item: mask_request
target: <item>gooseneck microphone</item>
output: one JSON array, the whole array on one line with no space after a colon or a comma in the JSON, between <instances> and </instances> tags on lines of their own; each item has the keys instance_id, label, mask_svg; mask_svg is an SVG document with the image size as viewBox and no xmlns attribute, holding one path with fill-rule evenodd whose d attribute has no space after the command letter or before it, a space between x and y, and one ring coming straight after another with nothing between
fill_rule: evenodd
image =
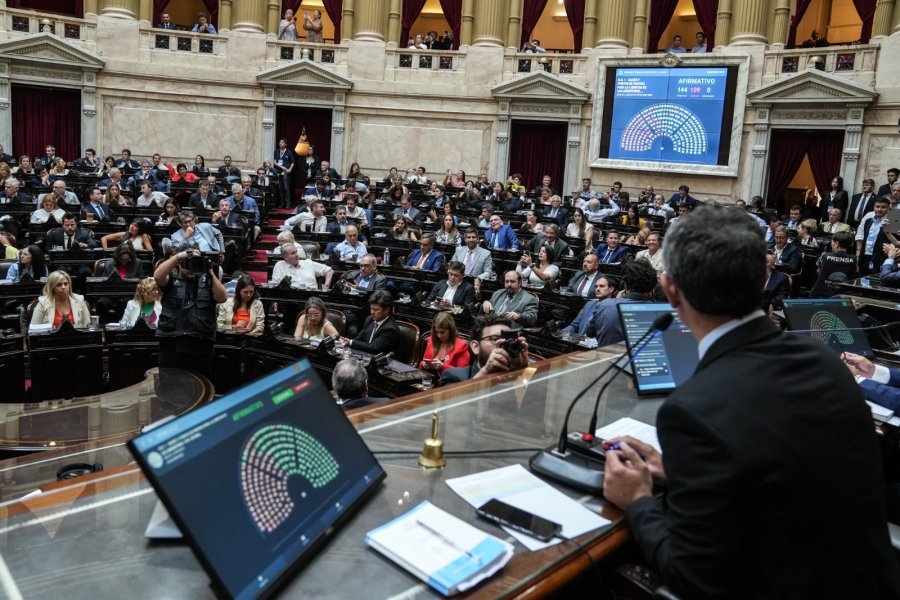
<instances>
[{"instance_id":1,"label":"gooseneck microphone","mask_svg":"<svg viewBox=\"0 0 900 600\"><path fill-rule=\"evenodd\" d=\"M614 368L619 370L600 390L599 398L614 378L644 350L652 339L670 326L674 317L670 312L659 316L636 344L631 358L623 367L616 364L621 357L616 358L607 368L573 399L567 410L557 446L535 453L528 462L532 470L540 474L575 488L595 494L602 494L603 474L602 468L598 468L598 459L588 453L584 455L569 453L568 448L569 439L568 424L571 413L577 403L585 394ZM591 432L595 431L596 416L592 420ZM593 412L596 415L596 405Z\"/></svg>"}]
</instances>

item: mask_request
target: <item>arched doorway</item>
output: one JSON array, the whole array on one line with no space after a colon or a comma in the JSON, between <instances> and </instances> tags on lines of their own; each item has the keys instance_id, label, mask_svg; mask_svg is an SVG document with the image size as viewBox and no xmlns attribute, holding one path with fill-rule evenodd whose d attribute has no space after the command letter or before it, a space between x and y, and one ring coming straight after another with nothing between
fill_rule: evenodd
<instances>
[{"instance_id":1,"label":"arched doorway","mask_svg":"<svg viewBox=\"0 0 900 600\"><path fill-rule=\"evenodd\" d=\"M326 160L331 161L331 143L332 111L328 109L293 106L278 106L276 112L276 139L286 138L289 148L293 150L299 138L300 131L305 127L308 141L313 147L317 161ZM292 172L292 188L295 192L294 196L302 195L302 191L310 175L304 167L305 157L297 155L296 160L297 165Z\"/></svg>"}]
</instances>

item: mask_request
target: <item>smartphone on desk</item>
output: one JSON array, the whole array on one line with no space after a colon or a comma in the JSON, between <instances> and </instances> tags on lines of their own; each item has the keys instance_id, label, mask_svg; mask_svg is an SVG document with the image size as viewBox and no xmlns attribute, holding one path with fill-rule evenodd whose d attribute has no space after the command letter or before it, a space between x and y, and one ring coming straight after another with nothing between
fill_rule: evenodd
<instances>
[{"instance_id":1,"label":"smartphone on desk","mask_svg":"<svg viewBox=\"0 0 900 600\"><path fill-rule=\"evenodd\" d=\"M533 514L529 512L510 505L497 499L492 499L476 509L477 514L482 517L545 542L553 539L561 530L561 525Z\"/></svg>"}]
</instances>

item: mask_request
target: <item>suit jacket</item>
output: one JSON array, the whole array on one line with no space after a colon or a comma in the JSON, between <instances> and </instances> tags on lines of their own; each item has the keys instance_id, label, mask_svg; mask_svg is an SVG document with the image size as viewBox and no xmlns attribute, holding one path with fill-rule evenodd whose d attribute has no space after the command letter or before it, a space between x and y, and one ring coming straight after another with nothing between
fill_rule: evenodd
<instances>
[{"instance_id":1,"label":"suit jacket","mask_svg":"<svg viewBox=\"0 0 900 600\"><path fill-rule=\"evenodd\" d=\"M678 207L682 205L687 205L692 211L696 205L697 200L688 194L683 200L679 192L675 192L666 203L677 212Z\"/></svg>"},{"instance_id":2,"label":"suit jacket","mask_svg":"<svg viewBox=\"0 0 900 600\"><path fill-rule=\"evenodd\" d=\"M565 289L573 294L577 294L583 280L588 276L588 281L584 288L582 297L590 299L594 298L594 286L596 282L596 278L601 274L597 271L591 275L587 275L582 271L578 271L571 279Z\"/></svg>"},{"instance_id":3,"label":"suit jacket","mask_svg":"<svg viewBox=\"0 0 900 600\"><path fill-rule=\"evenodd\" d=\"M33 325L52 325L55 317L55 307L52 301L48 300L45 296L41 296L35 306L30 323ZM70 300L72 321L72 325L76 327L84 327L89 324L90 314L83 296L76 294L70 294Z\"/></svg>"},{"instance_id":4,"label":"suit jacket","mask_svg":"<svg viewBox=\"0 0 900 600\"><path fill-rule=\"evenodd\" d=\"M468 306L475 302L475 291L473 285L466 281L462 281L455 291L452 302L453 305L464 306ZM426 298L426 302L431 302L437 299L442 299L448 288L448 283L446 280L434 284L434 285Z\"/></svg>"},{"instance_id":5,"label":"suit jacket","mask_svg":"<svg viewBox=\"0 0 900 600\"><path fill-rule=\"evenodd\" d=\"M438 251L437 249L433 249L421 266L421 270L438 271L443 266L445 258L442 252ZM406 267L415 267L422 255L422 249L414 250L405 264Z\"/></svg>"},{"instance_id":6,"label":"suit jacket","mask_svg":"<svg viewBox=\"0 0 900 600\"><path fill-rule=\"evenodd\" d=\"M518 251L519 247L519 241L513 229L508 224L504 224L495 232L491 229L487 230L484 235L487 245L489 249L497 248L505 250L509 250Z\"/></svg>"},{"instance_id":7,"label":"suit jacket","mask_svg":"<svg viewBox=\"0 0 900 600\"><path fill-rule=\"evenodd\" d=\"M139 259L134 259L127 267L124 279L134 279L139 278L143 275L144 269L143 261ZM118 273L117 267L113 259L105 259L102 263L101 277L110 277L114 272Z\"/></svg>"},{"instance_id":8,"label":"suit jacket","mask_svg":"<svg viewBox=\"0 0 900 600\"><path fill-rule=\"evenodd\" d=\"M108 220L112 217L110 205L102 204L98 207L95 207L92 203L88 202L82 209L82 214L86 215L89 213L93 214L96 220Z\"/></svg>"},{"instance_id":9,"label":"suit jacket","mask_svg":"<svg viewBox=\"0 0 900 600\"><path fill-rule=\"evenodd\" d=\"M627 248L621 244L611 251L609 257L605 260L608 247L606 243L599 244L594 253L599 259L601 264L619 263L623 261L628 254Z\"/></svg>"},{"instance_id":10,"label":"suit jacket","mask_svg":"<svg viewBox=\"0 0 900 600\"><path fill-rule=\"evenodd\" d=\"M878 383L869 379L862 380L859 384L865 399L900 413L900 369L890 368L890 378L887 384Z\"/></svg>"},{"instance_id":11,"label":"suit jacket","mask_svg":"<svg viewBox=\"0 0 900 600\"><path fill-rule=\"evenodd\" d=\"M370 316L366 318L363 326L351 343L351 348L372 354L385 353L397 350L400 346L402 342L402 336L392 316L388 317L375 333L371 343L369 341L373 329L375 324L373 318Z\"/></svg>"},{"instance_id":12,"label":"suit jacket","mask_svg":"<svg viewBox=\"0 0 900 600\"><path fill-rule=\"evenodd\" d=\"M876 193L876 198L881 198L890 195L891 191L891 184L887 183L880 185Z\"/></svg>"},{"instance_id":13,"label":"suit jacket","mask_svg":"<svg viewBox=\"0 0 900 600\"><path fill-rule=\"evenodd\" d=\"M795 274L801 272L803 256L800 249L795 243L787 243L780 255L779 262L787 266L789 274Z\"/></svg>"},{"instance_id":14,"label":"suit jacket","mask_svg":"<svg viewBox=\"0 0 900 600\"><path fill-rule=\"evenodd\" d=\"M61 227L52 229L48 232L45 244L45 248L50 249L57 246L61 247L65 245L65 233ZM75 232L73 240L78 243L85 243L89 248L93 248L97 247L97 243L93 237L92 233L86 229L78 228Z\"/></svg>"},{"instance_id":15,"label":"suit jacket","mask_svg":"<svg viewBox=\"0 0 900 600\"><path fill-rule=\"evenodd\" d=\"M861 220L856 218L858 210L863 194L861 193L853 194L847 214L845 216L845 220L851 227L856 228L858 227ZM877 198L876 192L869 193L869 195L862 213L863 216L874 210L875 199Z\"/></svg>"},{"instance_id":16,"label":"suit jacket","mask_svg":"<svg viewBox=\"0 0 900 600\"><path fill-rule=\"evenodd\" d=\"M466 274L470 276L485 280L489 278L493 269L493 263L491 253L487 250L477 245L474 251L471 268ZM466 257L468 253L468 247L463 245L456 249L452 260L462 262L465 266Z\"/></svg>"},{"instance_id":17,"label":"suit jacket","mask_svg":"<svg viewBox=\"0 0 900 600\"><path fill-rule=\"evenodd\" d=\"M6 202L11 203L15 203L30 204L34 203L33 197L29 195L22 192L18 192L15 196L10 197L6 197L5 194L2 197L6 199Z\"/></svg>"},{"instance_id":18,"label":"suit jacket","mask_svg":"<svg viewBox=\"0 0 900 600\"><path fill-rule=\"evenodd\" d=\"M762 309L768 311L770 307L777 310L782 308L784 298L788 295L789 289L789 280L786 274L773 270L772 274L765 283L763 291L762 302Z\"/></svg>"},{"instance_id":19,"label":"suit jacket","mask_svg":"<svg viewBox=\"0 0 900 600\"><path fill-rule=\"evenodd\" d=\"M827 219L828 211L832 208L839 208L845 220L847 219L847 210L849 203L849 197L845 189L836 193L835 197L832 201L829 190L824 197L825 210L823 210L823 219Z\"/></svg>"},{"instance_id":20,"label":"suit jacket","mask_svg":"<svg viewBox=\"0 0 900 600\"><path fill-rule=\"evenodd\" d=\"M203 211L211 209L217 210L219 200L211 190L206 199L209 204L204 203L203 199L201 199L200 193L196 192L191 195L188 207L193 210L199 210Z\"/></svg>"},{"instance_id":21,"label":"suit jacket","mask_svg":"<svg viewBox=\"0 0 900 600\"><path fill-rule=\"evenodd\" d=\"M361 286L360 282L362 278L362 274L360 270L354 270L349 272L345 275L344 279L356 282L360 290L365 291L373 291L383 289L385 289L387 285L387 278L380 273L376 273L373 277L370 278L366 286Z\"/></svg>"},{"instance_id":22,"label":"suit jacket","mask_svg":"<svg viewBox=\"0 0 900 600\"><path fill-rule=\"evenodd\" d=\"M671 394L658 411L657 426L667 487L666 504L652 497L641 498L626 510L627 523L644 555L652 561L672 591L684 598L900 598L900 566L888 540L881 459L870 413L853 378L835 354L810 337L781 334L766 317L759 317L739 326L715 341L701 360L694 375ZM834 440L841 440L840 452L834 452Z\"/></svg>"},{"instance_id":23,"label":"suit jacket","mask_svg":"<svg viewBox=\"0 0 900 600\"><path fill-rule=\"evenodd\" d=\"M568 256L569 250L569 246L567 242L558 236L552 245L555 256L554 264L560 264L563 258ZM529 252L536 254L539 251L540 247L547 243L547 238L543 233L539 233L529 242L528 247Z\"/></svg>"},{"instance_id":24,"label":"suit jacket","mask_svg":"<svg viewBox=\"0 0 900 600\"><path fill-rule=\"evenodd\" d=\"M561 227L564 231L570 219L568 209L562 206L557 210L557 214L554 221ZM544 218L550 218L553 208L548 206L543 209L542 214Z\"/></svg>"},{"instance_id":25,"label":"suit jacket","mask_svg":"<svg viewBox=\"0 0 900 600\"><path fill-rule=\"evenodd\" d=\"M524 327L530 327L537 321L539 304L537 297L522 289L518 289L520 290L509 300L504 312L515 312L521 314L517 322ZM503 303L503 298L506 294L506 290L502 288L493 293L490 301L495 311Z\"/></svg>"}]
</instances>

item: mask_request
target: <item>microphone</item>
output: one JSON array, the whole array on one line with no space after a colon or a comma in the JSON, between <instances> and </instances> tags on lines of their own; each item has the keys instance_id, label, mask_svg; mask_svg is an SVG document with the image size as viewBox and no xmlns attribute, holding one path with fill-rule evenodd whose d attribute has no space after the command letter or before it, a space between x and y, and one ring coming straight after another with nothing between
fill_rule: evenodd
<instances>
[{"instance_id":1,"label":"microphone","mask_svg":"<svg viewBox=\"0 0 900 600\"><path fill-rule=\"evenodd\" d=\"M536 453L529 459L529 467L537 473L561 482L571 487L595 494L602 494L603 471L597 466L603 455L589 453L569 453L569 445L568 422L572 411L579 400L614 368L619 370L600 390L599 398L613 379L642 352L653 337L668 328L673 321L672 313L665 313L656 319L645 334L635 343L636 349L628 362L620 367L616 364L621 356L614 360L607 368L573 399L567 410L557 446ZM586 449L592 448L592 442ZM597 406L593 411L596 415Z\"/></svg>"}]
</instances>

